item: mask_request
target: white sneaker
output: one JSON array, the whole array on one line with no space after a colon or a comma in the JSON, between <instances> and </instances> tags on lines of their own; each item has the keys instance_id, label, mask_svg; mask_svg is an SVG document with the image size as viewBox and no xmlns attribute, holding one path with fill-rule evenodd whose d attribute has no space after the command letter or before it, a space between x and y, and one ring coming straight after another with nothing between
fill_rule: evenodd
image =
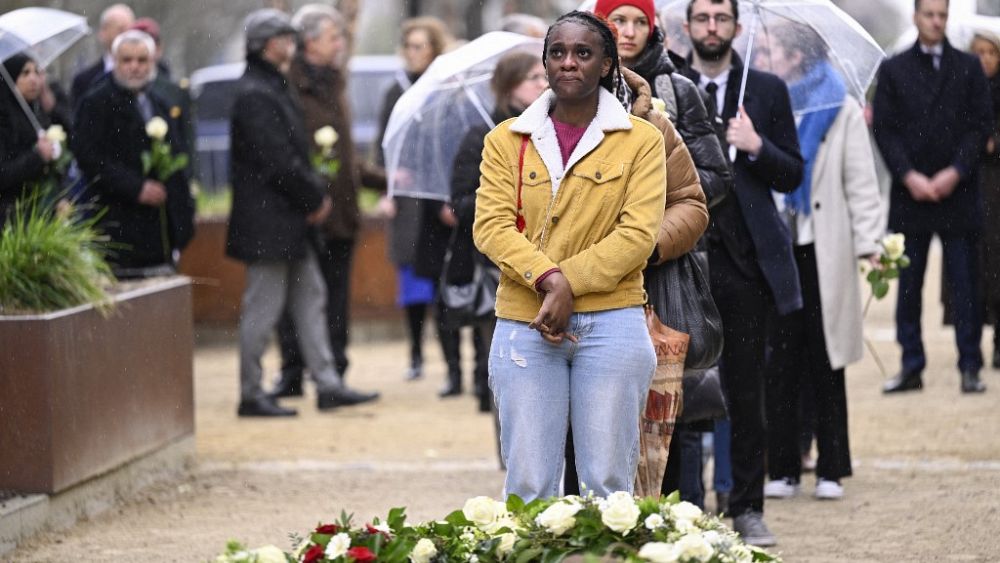
<instances>
[{"instance_id":1,"label":"white sneaker","mask_svg":"<svg viewBox=\"0 0 1000 563\"><path fill-rule=\"evenodd\" d=\"M796 495L800 489L800 484L795 482L790 478L787 477L779 480L772 480L766 483L764 487L764 495L768 498L790 498Z\"/></svg>"},{"instance_id":2,"label":"white sneaker","mask_svg":"<svg viewBox=\"0 0 1000 563\"><path fill-rule=\"evenodd\" d=\"M842 498L844 494L844 487L835 481L820 478L817 481L815 492L815 498L823 500L834 500Z\"/></svg>"}]
</instances>

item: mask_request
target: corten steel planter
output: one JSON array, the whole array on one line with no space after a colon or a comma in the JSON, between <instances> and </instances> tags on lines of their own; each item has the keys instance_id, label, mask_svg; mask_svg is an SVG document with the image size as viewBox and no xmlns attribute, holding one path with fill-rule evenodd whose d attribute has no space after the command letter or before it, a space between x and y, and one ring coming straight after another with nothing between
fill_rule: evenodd
<instances>
[{"instance_id":1,"label":"corten steel planter","mask_svg":"<svg viewBox=\"0 0 1000 563\"><path fill-rule=\"evenodd\" d=\"M180 276L147 282L116 295L117 307L106 319L90 305L40 315L0 317L0 488L25 492L56 493L194 433L193 384L193 337L190 281Z\"/></svg>"},{"instance_id":2,"label":"corten steel planter","mask_svg":"<svg viewBox=\"0 0 1000 563\"><path fill-rule=\"evenodd\" d=\"M182 254L179 267L181 273L194 279L193 314L195 323L230 325L238 324L242 295L245 285L245 264L225 256L227 217L199 217L196 221L195 236ZM395 303L396 293L396 271L388 260L386 248L387 220L374 218L364 218L355 245L352 269L351 296L351 316L353 320L379 320L399 318L400 313Z\"/></svg>"}]
</instances>

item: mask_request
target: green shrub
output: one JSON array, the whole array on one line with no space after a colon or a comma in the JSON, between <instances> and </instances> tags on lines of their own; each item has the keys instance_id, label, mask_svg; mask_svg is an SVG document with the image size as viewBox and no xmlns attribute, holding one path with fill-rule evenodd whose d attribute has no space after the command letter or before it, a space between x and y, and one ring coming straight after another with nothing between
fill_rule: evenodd
<instances>
[{"instance_id":1,"label":"green shrub","mask_svg":"<svg viewBox=\"0 0 1000 563\"><path fill-rule=\"evenodd\" d=\"M96 230L95 224L99 216L83 220L71 206L63 206L59 212L53 212L45 203L42 191L36 188L29 195L17 201L14 212L0 233L0 314L6 315L47 312L89 303L103 312L110 310L111 302L105 288L115 280L105 257L107 247L106 238Z\"/></svg>"}]
</instances>

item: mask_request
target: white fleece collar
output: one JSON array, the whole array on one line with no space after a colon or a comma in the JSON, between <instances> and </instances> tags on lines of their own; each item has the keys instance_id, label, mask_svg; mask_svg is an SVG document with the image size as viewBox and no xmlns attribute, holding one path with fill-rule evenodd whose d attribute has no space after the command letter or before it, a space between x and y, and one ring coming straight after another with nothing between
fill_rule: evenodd
<instances>
[{"instance_id":1,"label":"white fleece collar","mask_svg":"<svg viewBox=\"0 0 1000 563\"><path fill-rule=\"evenodd\" d=\"M555 129L549 116L550 110L555 101L555 94L548 89L511 124L510 130L517 133L530 135L534 146L548 169L554 197L566 172L577 162L598 146L603 139L606 131L631 130L632 124L627 113L619 100L601 86L599 93L597 113L587 128L564 167Z\"/></svg>"}]
</instances>

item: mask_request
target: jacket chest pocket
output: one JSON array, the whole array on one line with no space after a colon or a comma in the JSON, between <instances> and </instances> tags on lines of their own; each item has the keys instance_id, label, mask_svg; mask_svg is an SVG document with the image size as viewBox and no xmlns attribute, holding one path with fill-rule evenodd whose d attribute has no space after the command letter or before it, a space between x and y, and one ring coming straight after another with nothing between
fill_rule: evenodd
<instances>
[{"instance_id":1,"label":"jacket chest pocket","mask_svg":"<svg viewBox=\"0 0 1000 563\"><path fill-rule=\"evenodd\" d=\"M552 197L551 180L547 169L542 161L532 162L525 161L521 174L521 191L522 201L526 210L531 209L531 211L544 214Z\"/></svg>"},{"instance_id":2,"label":"jacket chest pocket","mask_svg":"<svg viewBox=\"0 0 1000 563\"><path fill-rule=\"evenodd\" d=\"M573 189L580 191L582 196L589 200L600 198L605 204L620 201L623 197L625 186L625 163L596 160L586 160L575 165L571 173Z\"/></svg>"}]
</instances>

